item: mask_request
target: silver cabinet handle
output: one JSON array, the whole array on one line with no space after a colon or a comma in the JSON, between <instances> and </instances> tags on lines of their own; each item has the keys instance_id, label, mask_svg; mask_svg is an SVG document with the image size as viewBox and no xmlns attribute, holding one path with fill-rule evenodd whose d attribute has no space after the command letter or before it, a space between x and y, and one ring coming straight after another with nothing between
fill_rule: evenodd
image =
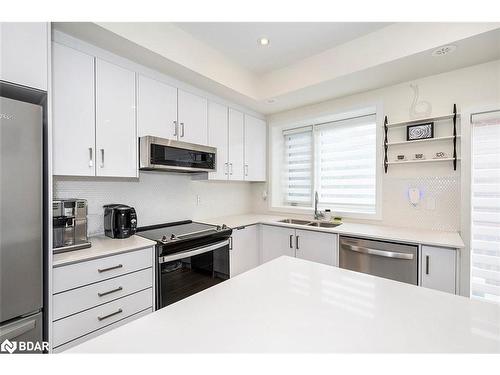
<instances>
[{"instance_id":1,"label":"silver cabinet handle","mask_svg":"<svg viewBox=\"0 0 500 375\"><path fill-rule=\"evenodd\" d=\"M232 175L233 175L233 163L229 163L229 174Z\"/></svg>"},{"instance_id":2,"label":"silver cabinet handle","mask_svg":"<svg viewBox=\"0 0 500 375\"><path fill-rule=\"evenodd\" d=\"M99 316L96 318L100 321L104 320L111 317L121 313L124 311L121 308L116 311L107 315L103 316Z\"/></svg>"},{"instance_id":3,"label":"silver cabinet handle","mask_svg":"<svg viewBox=\"0 0 500 375\"><path fill-rule=\"evenodd\" d=\"M229 240L229 250L233 250L233 237L230 237Z\"/></svg>"},{"instance_id":4,"label":"silver cabinet handle","mask_svg":"<svg viewBox=\"0 0 500 375\"><path fill-rule=\"evenodd\" d=\"M227 177L228 173L228 163L226 163L228 162L224 163L224 173Z\"/></svg>"},{"instance_id":5,"label":"silver cabinet handle","mask_svg":"<svg viewBox=\"0 0 500 375\"><path fill-rule=\"evenodd\" d=\"M293 248L293 242L292 244L293 238L293 234L290 234L289 239L289 247L292 248Z\"/></svg>"},{"instance_id":6,"label":"silver cabinet handle","mask_svg":"<svg viewBox=\"0 0 500 375\"><path fill-rule=\"evenodd\" d=\"M93 148L91 147L88 148L89 152L89 167L93 167Z\"/></svg>"},{"instance_id":7,"label":"silver cabinet handle","mask_svg":"<svg viewBox=\"0 0 500 375\"><path fill-rule=\"evenodd\" d=\"M184 137L185 133L185 127L183 122L180 123L181 127L181 133L180 137Z\"/></svg>"},{"instance_id":8,"label":"silver cabinet handle","mask_svg":"<svg viewBox=\"0 0 500 375\"><path fill-rule=\"evenodd\" d=\"M425 270L426 275L429 275L429 270L430 256L428 255L426 255L426 264L425 268L426 272Z\"/></svg>"},{"instance_id":9,"label":"silver cabinet handle","mask_svg":"<svg viewBox=\"0 0 500 375\"><path fill-rule=\"evenodd\" d=\"M174 127L174 134L173 132L174 137L177 137L178 133L178 130L177 121L173 121Z\"/></svg>"},{"instance_id":10,"label":"silver cabinet handle","mask_svg":"<svg viewBox=\"0 0 500 375\"><path fill-rule=\"evenodd\" d=\"M101 148L101 162L100 167L103 168L104 166L104 150L105 149Z\"/></svg>"},{"instance_id":11,"label":"silver cabinet handle","mask_svg":"<svg viewBox=\"0 0 500 375\"><path fill-rule=\"evenodd\" d=\"M248 164L245 164L245 176L248 176Z\"/></svg>"},{"instance_id":12,"label":"silver cabinet handle","mask_svg":"<svg viewBox=\"0 0 500 375\"><path fill-rule=\"evenodd\" d=\"M343 244L341 247L348 250L360 253L385 257L391 258L395 258L408 260L412 260L414 257L414 255L409 253L405 253L388 251L375 249L367 248L351 245Z\"/></svg>"},{"instance_id":13,"label":"silver cabinet handle","mask_svg":"<svg viewBox=\"0 0 500 375\"><path fill-rule=\"evenodd\" d=\"M122 268L123 266L122 264L118 264L118 265L107 268L102 269L98 269L98 272L101 273L117 269Z\"/></svg>"},{"instance_id":14,"label":"silver cabinet handle","mask_svg":"<svg viewBox=\"0 0 500 375\"><path fill-rule=\"evenodd\" d=\"M120 285L120 287L114 289L106 292L101 292L103 293L99 292L97 293L99 297L102 297L116 292L124 290L123 289Z\"/></svg>"},{"instance_id":15,"label":"silver cabinet handle","mask_svg":"<svg viewBox=\"0 0 500 375\"><path fill-rule=\"evenodd\" d=\"M300 236L296 235L296 250L299 250L299 237Z\"/></svg>"}]
</instances>

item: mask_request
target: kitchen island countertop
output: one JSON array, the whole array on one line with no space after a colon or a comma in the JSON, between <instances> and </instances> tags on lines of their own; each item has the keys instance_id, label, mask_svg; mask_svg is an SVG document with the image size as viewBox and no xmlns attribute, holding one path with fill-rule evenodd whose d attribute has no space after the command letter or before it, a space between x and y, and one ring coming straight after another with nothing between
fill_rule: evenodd
<instances>
[{"instance_id":1,"label":"kitchen island countertop","mask_svg":"<svg viewBox=\"0 0 500 375\"><path fill-rule=\"evenodd\" d=\"M132 353L227 352L435 352L500 352L500 306L420 287L298 259L283 256L238 276L72 348L68 352L93 353L128 352Z\"/></svg>"}]
</instances>

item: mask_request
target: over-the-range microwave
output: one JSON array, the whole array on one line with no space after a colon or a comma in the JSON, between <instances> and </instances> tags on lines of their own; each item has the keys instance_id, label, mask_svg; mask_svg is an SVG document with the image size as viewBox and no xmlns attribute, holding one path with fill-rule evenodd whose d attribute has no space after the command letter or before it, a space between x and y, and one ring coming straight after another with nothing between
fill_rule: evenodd
<instances>
[{"instance_id":1,"label":"over-the-range microwave","mask_svg":"<svg viewBox=\"0 0 500 375\"><path fill-rule=\"evenodd\" d=\"M189 173L212 172L216 172L216 148L207 146L151 136L144 136L139 138L139 170L152 170Z\"/></svg>"}]
</instances>

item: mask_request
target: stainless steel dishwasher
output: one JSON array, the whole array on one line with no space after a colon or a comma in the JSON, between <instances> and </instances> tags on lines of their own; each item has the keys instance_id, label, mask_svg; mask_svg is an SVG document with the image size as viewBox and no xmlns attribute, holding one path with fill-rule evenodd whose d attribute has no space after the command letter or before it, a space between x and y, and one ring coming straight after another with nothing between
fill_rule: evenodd
<instances>
[{"instance_id":1,"label":"stainless steel dishwasher","mask_svg":"<svg viewBox=\"0 0 500 375\"><path fill-rule=\"evenodd\" d=\"M418 246L411 245L389 242L363 239L351 237L340 236L339 265L342 268L412 284L417 285L418 281Z\"/></svg>"}]
</instances>

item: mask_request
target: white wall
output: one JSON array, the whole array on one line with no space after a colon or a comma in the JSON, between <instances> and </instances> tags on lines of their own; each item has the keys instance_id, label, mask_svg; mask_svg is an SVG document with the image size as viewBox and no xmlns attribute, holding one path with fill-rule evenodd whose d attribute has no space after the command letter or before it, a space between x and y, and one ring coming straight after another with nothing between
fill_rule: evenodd
<instances>
[{"instance_id":1,"label":"white wall","mask_svg":"<svg viewBox=\"0 0 500 375\"><path fill-rule=\"evenodd\" d=\"M410 108L414 94L409 85L418 84L420 93L419 100L428 102L431 106L431 115L447 114L451 112L453 104L457 104L459 112L466 112L472 109L500 103L500 60L487 63L424 78L384 88L307 106L268 116L267 120L271 127L304 121L334 113L340 113L356 107L381 103L390 123L411 119ZM461 230L460 216L467 213L462 212L460 193L461 173L461 163L455 172L450 162L411 164L396 166L389 166L389 173L383 175L382 188L382 220L375 223L438 230ZM431 152L439 151L452 152L451 142L436 142L436 144L403 146L390 152L389 161L400 151L407 154L423 151L429 157ZM265 184L253 185L254 209L260 212L269 212L268 202L262 198L262 192L268 190ZM409 187L418 187L424 192L423 203L415 209L407 202L406 193ZM466 248L462 253L462 265L461 290L464 295L468 289L468 264L469 252ZM389 133L389 140L403 139L403 127L400 132ZM442 132L451 131L450 124L445 124ZM271 178L277 174L271 170Z\"/></svg>"},{"instance_id":2,"label":"white wall","mask_svg":"<svg viewBox=\"0 0 500 375\"><path fill-rule=\"evenodd\" d=\"M89 235L103 234L103 205L113 203L121 203L135 207L137 213L139 226L163 223L188 219L201 220L213 217L251 212L251 187L250 183L202 181L192 181L189 175L154 172L140 172L140 179L108 178L94 178L62 177L54 176L53 196L57 198L83 198L88 200L88 215ZM200 205L197 204L197 194L200 198Z\"/></svg>"}]
</instances>

